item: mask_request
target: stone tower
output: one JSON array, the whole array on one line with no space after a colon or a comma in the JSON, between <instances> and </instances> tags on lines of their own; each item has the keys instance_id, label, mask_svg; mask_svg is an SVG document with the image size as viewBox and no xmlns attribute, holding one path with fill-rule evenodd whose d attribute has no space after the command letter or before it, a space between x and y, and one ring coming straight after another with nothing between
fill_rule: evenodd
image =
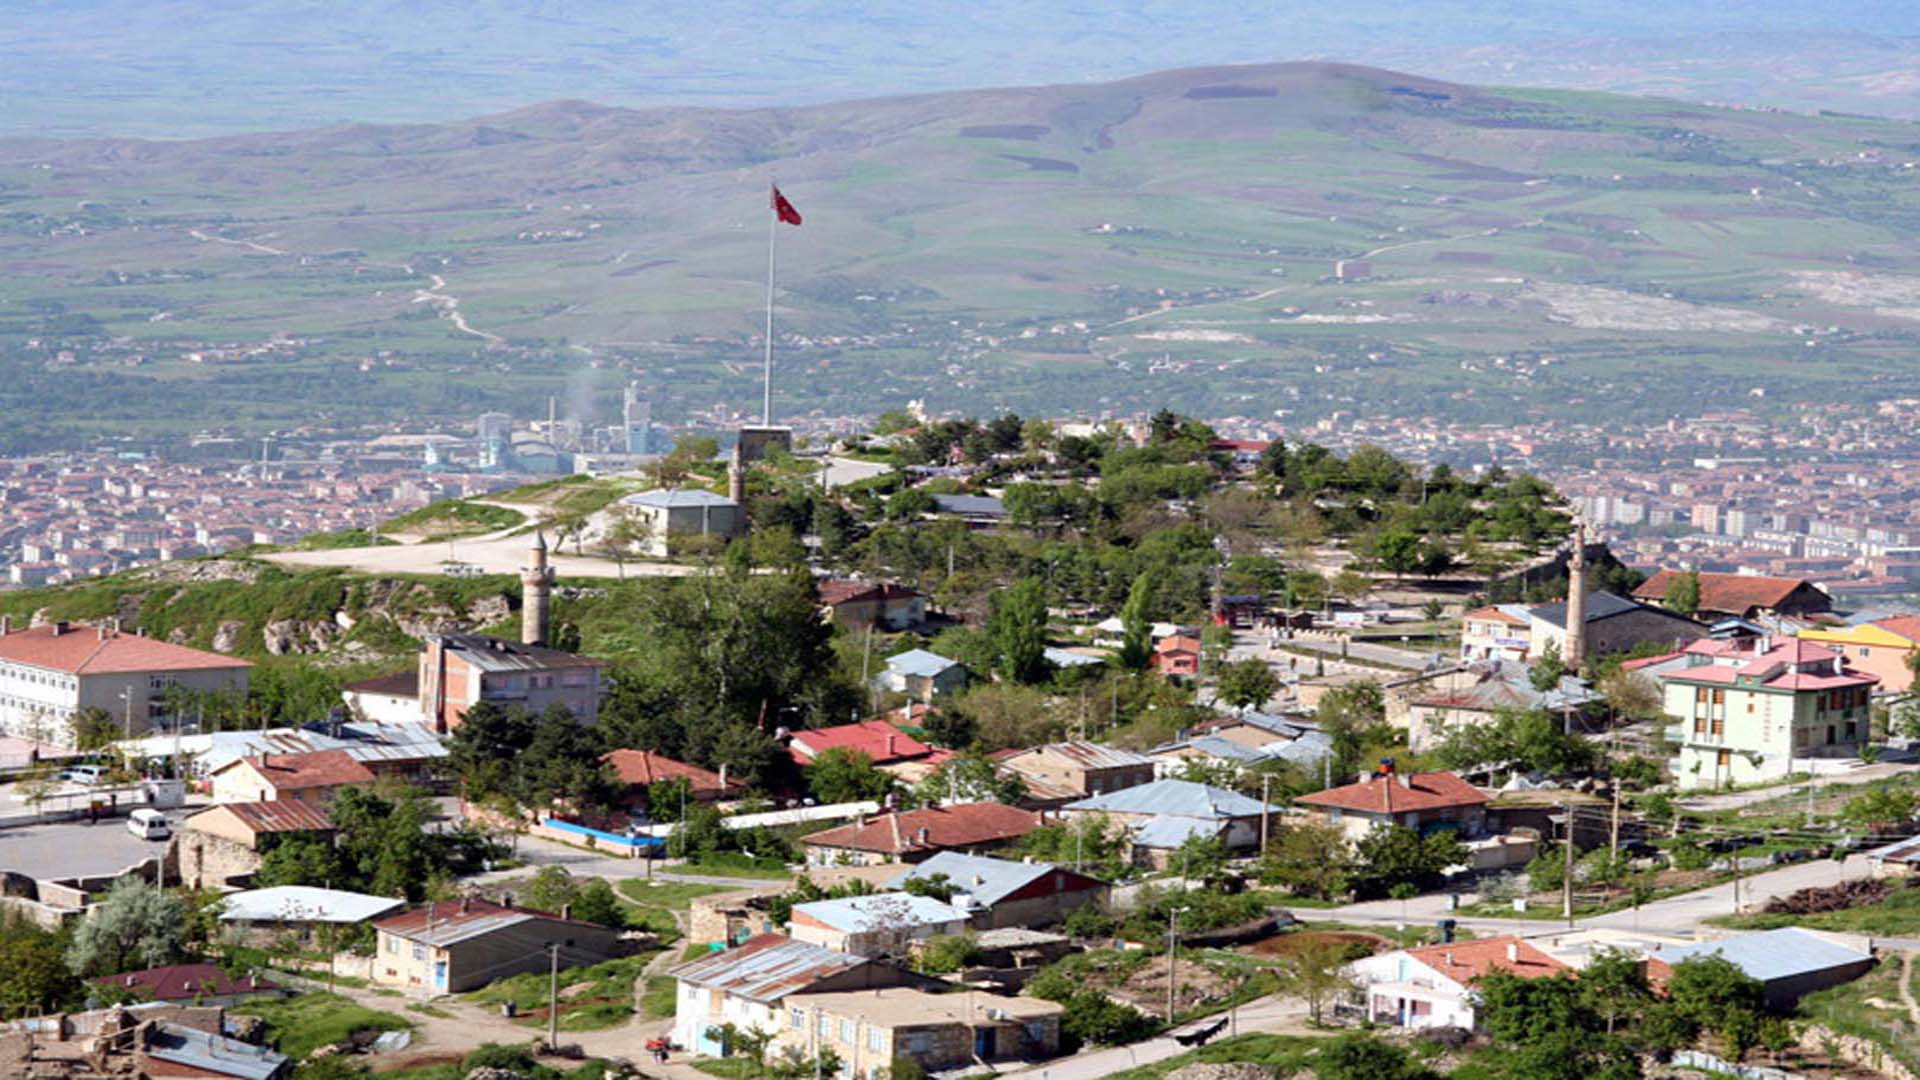
<instances>
[{"instance_id":1,"label":"stone tower","mask_svg":"<svg viewBox=\"0 0 1920 1080\"><path fill-rule=\"evenodd\" d=\"M522 622L522 644L543 646L548 643L551 595L554 572L548 562L548 549L542 532L537 529L530 553L530 563L522 571L523 597Z\"/></svg>"},{"instance_id":2,"label":"stone tower","mask_svg":"<svg viewBox=\"0 0 1920 1080\"><path fill-rule=\"evenodd\" d=\"M1585 537L1584 526L1576 517L1573 527L1572 549L1568 561L1568 594L1566 612L1566 645L1562 659L1570 671L1579 671L1583 665L1585 645L1586 583Z\"/></svg>"},{"instance_id":3,"label":"stone tower","mask_svg":"<svg viewBox=\"0 0 1920 1080\"><path fill-rule=\"evenodd\" d=\"M731 455L728 473L728 497L736 504L744 506L746 498L746 466L745 455L741 444L736 443Z\"/></svg>"}]
</instances>

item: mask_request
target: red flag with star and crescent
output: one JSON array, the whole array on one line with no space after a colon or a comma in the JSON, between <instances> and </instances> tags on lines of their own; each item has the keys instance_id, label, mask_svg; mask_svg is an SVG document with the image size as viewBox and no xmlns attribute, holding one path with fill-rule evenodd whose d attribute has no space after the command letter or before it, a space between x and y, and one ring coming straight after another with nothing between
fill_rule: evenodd
<instances>
[{"instance_id":1,"label":"red flag with star and crescent","mask_svg":"<svg viewBox=\"0 0 1920 1080\"><path fill-rule=\"evenodd\" d=\"M777 186L772 186L771 191L771 206L777 218L781 222L799 227L802 223L802 216L793 205L780 191Z\"/></svg>"}]
</instances>

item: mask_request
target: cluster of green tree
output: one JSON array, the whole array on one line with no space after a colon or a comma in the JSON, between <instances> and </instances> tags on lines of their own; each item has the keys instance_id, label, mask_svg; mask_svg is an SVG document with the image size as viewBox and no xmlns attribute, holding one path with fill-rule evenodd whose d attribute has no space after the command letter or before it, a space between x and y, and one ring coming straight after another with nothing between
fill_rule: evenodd
<instances>
[{"instance_id":1,"label":"cluster of green tree","mask_svg":"<svg viewBox=\"0 0 1920 1080\"><path fill-rule=\"evenodd\" d=\"M423 792L413 787L367 789L350 787L340 790L329 812L337 832L331 840L296 833L281 837L264 847L256 882L260 887L299 885L336 888L415 900L450 893L453 878L478 871L508 852L486 835L463 826L430 832L431 805Z\"/></svg>"},{"instance_id":2,"label":"cluster of green tree","mask_svg":"<svg viewBox=\"0 0 1920 1080\"><path fill-rule=\"evenodd\" d=\"M628 924L626 913L611 885L603 878L591 878L584 882L579 881L563 866L551 865L539 870L516 899L519 905L553 913L566 913L569 917L614 929L625 928Z\"/></svg>"},{"instance_id":3,"label":"cluster of green tree","mask_svg":"<svg viewBox=\"0 0 1920 1080\"><path fill-rule=\"evenodd\" d=\"M1446 868L1464 863L1468 852L1451 831L1439 830L1424 835L1400 825L1370 831L1357 842L1350 841L1338 827L1316 822L1299 822L1277 830L1254 865L1255 878L1263 884L1279 887L1298 895L1327 899L1350 895L1367 898L1411 896L1441 885Z\"/></svg>"},{"instance_id":4,"label":"cluster of green tree","mask_svg":"<svg viewBox=\"0 0 1920 1080\"><path fill-rule=\"evenodd\" d=\"M464 798L476 803L491 804L509 812L549 812L558 806L577 812L607 810L616 804L623 791L613 768L601 758L608 748L608 728L583 726L566 707L556 704L537 716L522 706L480 702L470 708L447 741L449 764L459 778Z\"/></svg>"},{"instance_id":5,"label":"cluster of green tree","mask_svg":"<svg viewBox=\"0 0 1920 1080\"><path fill-rule=\"evenodd\" d=\"M1490 721L1446 724L1433 756L1443 767L1460 772L1494 771L1562 775L1592 771L1602 757L1596 745L1566 730L1567 721L1543 709L1499 708Z\"/></svg>"},{"instance_id":6,"label":"cluster of green tree","mask_svg":"<svg viewBox=\"0 0 1920 1080\"><path fill-rule=\"evenodd\" d=\"M691 804L675 830L667 839L666 854L670 857L684 859L696 864L715 865L726 863L737 863L750 868L782 869L795 857L794 846L784 835L763 825L738 830L727 825L720 809L703 802Z\"/></svg>"},{"instance_id":7,"label":"cluster of green tree","mask_svg":"<svg viewBox=\"0 0 1920 1080\"><path fill-rule=\"evenodd\" d=\"M728 766L730 776L766 791L792 782L790 759L771 733L780 726L798 729L843 722L858 711L864 697L832 648L833 629L819 618L814 581L801 564L789 563L758 572L751 543L742 540L729 549L725 562L705 572L669 581L654 579L621 594L621 611L603 630L598 624L588 627L589 650L620 657L598 724L608 746L646 749L711 769Z\"/></svg>"},{"instance_id":8,"label":"cluster of green tree","mask_svg":"<svg viewBox=\"0 0 1920 1080\"><path fill-rule=\"evenodd\" d=\"M1794 1041L1789 1024L1765 1010L1761 984L1719 956L1689 959L1674 965L1663 996L1655 994L1640 960L1623 952L1607 950L1576 977L1565 975L1533 980L1497 970L1477 980L1481 1018L1495 1048L1481 1058L1493 1066L1493 1076L1532 1080L1631 1080L1642 1075L1642 1056L1665 1056L1710 1035L1723 1056L1737 1062L1756 1046L1782 1050Z\"/></svg>"},{"instance_id":9,"label":"cluster of green tree","mask_svg":"<svg viewBox=\"0 0 1920 1080\"><path fill-rule=\"evenodd\" d=\"M1023 987L1026 994L1061 1004L1064 1008L1061 1018L1062 1052L1071 1053L1086 1045L1123 1045L1150 1037L1160 1030L1160 1022L1072 974L1062 964L1054 964L1036 975Z\"/></svg>"}]
</instances>

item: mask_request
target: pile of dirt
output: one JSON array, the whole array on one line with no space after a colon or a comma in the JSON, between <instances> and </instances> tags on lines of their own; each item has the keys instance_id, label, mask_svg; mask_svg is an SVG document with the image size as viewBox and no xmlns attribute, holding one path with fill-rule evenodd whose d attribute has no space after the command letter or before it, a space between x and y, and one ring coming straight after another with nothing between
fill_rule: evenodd
<instances>
[{"instance_id":1,"label":"pile of dirt","mask_svg":"<svg viewBox=\"0 0 1920 1080\"><path fill-rule=\"evenodd\" d=\"M1376 953L1394 948L1394 943L1381 935L1352 931L1301 930L1278 934L1247 946L1249 951L1262 956L1289 957L1315 944L1330 941L1338 943L1356 953L1364 949L1368 953Z\"/></svg>"},{"instance_id":2,"label":"pile of dirt","mask_svg":"<svg viewBox=\"0 0 1920 1080\"><path fill-rule=\"evenodd\" d=\"M1879 903L1887 898L1895 889L1893 882L1877 879L1860 879L1845 882L1834 886L1806 888L1785 896L1772 899L1761 909L1763 914L1786 914L1801 915L1842 910Z\"/></svg>"},{"instance_id":3,"label":"pile of dirt","mask_svg":"<svg viewBox=\"0 0 1920 1080\"><path fill-rule=\"evenodd\" d=\"M1240 1062L1236 1063L1199 1063L1185 1066L1167 1073L1165 1080L1273 1080L1278 1074L1275 1070L1254 1063Z\"/></svg>"}]
</instances>

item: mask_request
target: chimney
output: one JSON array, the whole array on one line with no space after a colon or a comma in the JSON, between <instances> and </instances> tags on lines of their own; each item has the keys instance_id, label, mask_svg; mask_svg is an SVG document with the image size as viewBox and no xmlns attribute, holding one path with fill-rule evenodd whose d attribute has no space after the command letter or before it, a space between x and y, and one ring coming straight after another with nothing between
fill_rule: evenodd
<instances>
[{"instance_id":1,"label":"chimney","mask_svg":"<svg viewBox=\"0 0 1920 1080\"><path fill-rule=\"evenodd\" d=\"M107 640L109 635L109 628L104 624L96 626L97 639L103 642Z\"/></svg>"},{"instance_id":2,"label":"chimney","mask_svg":"<svg viewBox=\"0 0 1920 1080\"><path fill-rule=\"evenodd\" d=\"M1509 942L1506 947L1506 956L1509 963L1518 963L1519 959L1518 942Z\"/></svg>"},{"instance_id":3,"label":"chimney","mask_svg":"<svg viewBox=\"0 0 1920 1080\"><path fill-rule=\"evenodd\" d=\"M930 832L929 828L923 826L917 830L917 842L923 846L929 842Z\"/></svg>"},{"instance_id":4,"label":"chimney","mask_svg":"<svg viewBox=\"0 0 1920 1080\"><path fill-rule=\"evenodd\" d=\"M470 897L463 895L460 901L460 910L462 914L466 914L470 912Z\"/></svg>"},{"instance_id":5,"label":"chimney","mask_svg":"<svg viewBox=\"0 0 1920 1080\"><path fill-rule=\"evenodd\" d=\"M728 773L729 765L724 762L720 765L718 774L719 780L719 786L723 795L726 788L728 780Z\"/></svg>"},{"instance_id":6,"label":"chimney","mask_svg":"<svg viewBox=\"0 0 1920 1080\"><path fill-rule=\"evenodd\" d=\"M63 635L71 630L71 624L65 620L59 620L52 623L52 635L57 637Z\"/></svg>"},{"instance_id":7,"label":"chimney","mask_svg":"<svg viewBox=\"0 0 1920 1080\"><path fill-rule=\"evenodd\" d=\"M1403 788L1411 790L1411 774L1397 774L1400 783Z\"/></svg>"},{"instance_id":8,"label":"chimney","mask_svg":"<svg viewBox=\"0 0 1920 1080\"><path fill-rule=\"evenodd\" d=\"M571 904L563 904L559 913L559 917L563 920L570 920Z\"/></svg>"},{"instance_id":9,"label":"chimney","mask_svg":"<svg viewBox=\"0 0 1920 1080\"><path fill-rule=\"evenodd\" d=\"M0 636L4 636L12 632L12 617L9 615L0 615Z\"/></svg>"},{"instance_id":10,"label":"chimney","mask_svg":"<svg viewBox=\"0 0 1920 1080\"><path fill-rule=\"evenodd\" d=\"M1454 953L1450 950L1443 953L1444 965L1450 967L1454 965Z\"/></svg>"}]
</instances>

